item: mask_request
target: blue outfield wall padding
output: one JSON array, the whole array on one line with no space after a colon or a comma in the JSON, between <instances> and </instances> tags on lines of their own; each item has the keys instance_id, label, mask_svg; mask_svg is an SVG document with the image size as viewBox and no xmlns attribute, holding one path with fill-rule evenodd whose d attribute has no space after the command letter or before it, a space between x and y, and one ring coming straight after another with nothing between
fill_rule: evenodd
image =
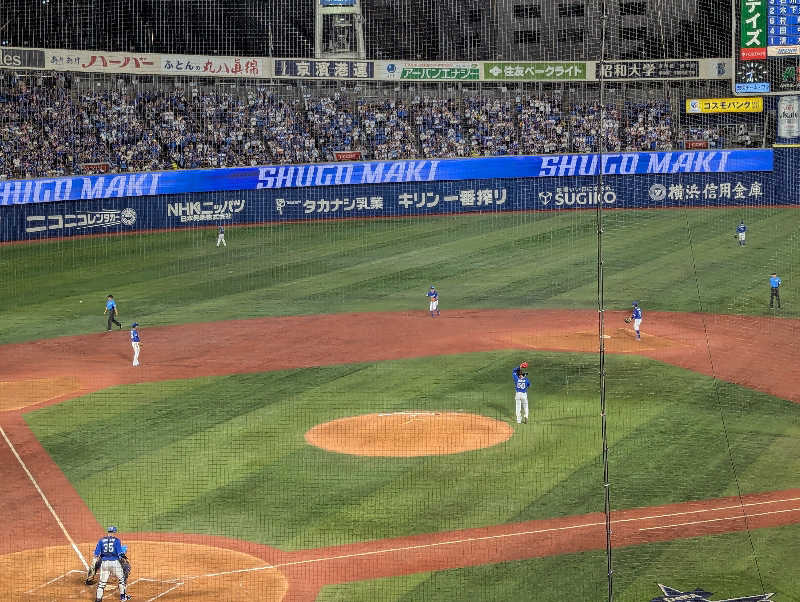
<instances>
[{"instance_id":1,"label":"blue outfield wall padding","mask_svg":"<svg viewBox=\"0 0 800 602\"><path fill-rule=\"evenodd\" d=\"M759 170L639 175L606 175L601 190L597 191L597 178L592 176L518 177L486 177L466 179L270 188L247 190L114 197L110 198L13 204L0 207L0 240L8 241L50 238L107 232L123 232L223 224L238 224L371 217L417 216L476 212L545 211L595 207L599 201L609 208L718 207L748 205L798 205L800 179L794 166L800 156L798 149L781 149L773 151L756 151L758 157L768 156L770 169L775 160L775 171ZM559 164L562 156L537 157L548 165ZM482 164L476 159L467 162L474 167ZM474 169L473 175L487 173L484 169Z\"/></svg>"},{"instance_id":2,"label":"blue outfield wall padding","mask_svg":"<svg viewBox=\"0 0 800 602\"><path fill-rule=\"evenodd\" d=\"M773 167L773 152L767 149L748 150L713 150L502 157L470 159L417 160L327 164L271 166L48 178L0 182L0 205L35 203L68 200L91 200L172 194L347 185L455 181L482 179L529 178L598 175L601 164L606 175L622 174L725 173L749 171L771 171Z\"/></svg>"}]
</instances>

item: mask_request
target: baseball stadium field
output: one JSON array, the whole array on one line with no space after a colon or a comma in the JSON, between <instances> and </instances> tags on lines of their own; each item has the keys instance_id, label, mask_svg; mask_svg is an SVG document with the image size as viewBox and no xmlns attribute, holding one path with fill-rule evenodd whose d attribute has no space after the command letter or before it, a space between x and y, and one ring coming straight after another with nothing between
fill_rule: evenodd
<instances>
[{"instance_id":1,"label":"baseball stadium field","mask_svg":"<svg viewBox=\"0 0 800 602\"><path fill-rule=\"evenodd\" d=\"M607 593L598 375L596 228L592 211L555 211L254 226L226 229L227 247L215 247L217 228L80 238L3 246L0 270L6 293L0 312L0 456L9 507L31 509L0 527L0 597L13 600L92 599L80 555L88 559L105 525L117 525L134 564L128 592L140 600L428 601L479 600L601 600ZM766 206L728 209L612 210L604 212L606 385L615 599L636 602L660 596L659 583L685 591L703 588L719 599L773 592L775 601L800 600L800 575L789 566L800 554L800 381L796 366L800 316L800 247L796 210ZM516 424L511 370L524 359L529 365L530 423ZM124 330L105 332L106 295L113 293ZM128 332L137 321L142 342L141 367L132 367ZM782 309L769 310L769 275L780 273ZM643 308L640 342L625 321L634 300ZM434 284L439 292L441 316L430 317L426 292ZM748 225L748 245L740 248L732 234L741 219Z\"/></svg>"}]
</instances>

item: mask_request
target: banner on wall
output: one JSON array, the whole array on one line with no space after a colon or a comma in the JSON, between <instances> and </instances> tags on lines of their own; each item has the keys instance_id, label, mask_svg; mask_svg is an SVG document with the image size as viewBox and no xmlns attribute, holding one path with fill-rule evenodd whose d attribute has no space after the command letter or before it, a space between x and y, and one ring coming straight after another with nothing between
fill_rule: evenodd
<instances>
[{"instance_id":1,"label":"banner on wall","mask_svg":"<svg viewBox=\"0 0 800 602\"><path fill-rule=\"evenodd\" d=\"M597 81L601 72L605 80L628 81L649 80L730 79L732 72L732 58L718 58L687 60L671 59L650 61L638 60L607 61L601 64L596 61L567 62L551 61L439 61L435 62L391 60L328 60L262 57L233 57L94 51L1 47L0 52L0 69L38 69L81 72L130 73L241 78L375 79L387 81L429 82L490 81L554 81Z\"/></svg>"},{"instance_id":2,"label":"banner on wall","mask_svg":"<svg viewBox=\"0 0 800 602\"><path fill-rule=\"evenodd\" d=\"M596 64L595 71L595 79L614 80L634 80L645 79L649 80L668 79L697 79L700 75L700 60L654 60L646 61L630 60L628 61L610 61Z\"/></svg>"},{"instance_id":3,"label":"banner on wall","mask_svg":"<svg viewBox=\"0 0 800 602\"><path fill-rule=\"evenodd\" d=\"M204 226L372 217L417 216L476 212L543 211L594 209L601 203L604 207L621 209L696 206L731 206L792 203L793 196L785 193L798 185L796 178L773 178L769 172L744 172L740 173L674 173L633 176L616 174L607 176L599 188L595 177L587 176L566 176L543 178L495 178L454 181L418 181L295 188L264 188L255 190L63 201L44 204L23 204L1 207L0 240L18 240ZM784 159L780 166L786 167L792 163Z\"/></svg>"},{"instance_id":4,"label":"banner on wall","mask_svg":"<svg viewBox=\"0 0 800 602\"><path fill-rule=\"evenodd\" d=\"M777 136L783 143L792 142L798 142L800 139L800 110L798 107L799 97L795 95L789 96L780 96L778 101L777 116Z\"/></svg>"},{"instance_id":5,"label":"banner on wall","mask_svg":"<svg viewBox=\"0 0 800 602\"><path fill-rule=\"evenodd\" d=\"M685 103L686 114L715 113L752 112L763 113L763 97L736 97L732 98L711 98L687 99Z\"/></svg>"},{"instance_id":6,"label":"banner on wall","mask_svg":"<svg viewBox=\"0 0 800 602\"><path fill-rule=\"evenodd\" d=\"M0 182L0 205L20 204L85 199L102 199L222 191L297 188L344 185L377 184L499 178L539 178L576 176L612 175L714 173L773 170L773 151L769 149L748 150L691 150L667 152L653 152L494 157L475 159L460 159L354 162L329 164L289 165L65 177Z\"/></svg>"},{"instance_id":7,"label":"banner on wall","mask_svg":"<svg viewBox=\"0 0 800 602\"><path fill-rule=\"evenodd\" d=\"M483 67L484 79L489 80L518 81L578 81L587 79L587 62L484 62Z\"/></svg>"},{"instance_id":8,"label":"banner on wall","mask_svg":"<svg viewBox=\"0 0 800 602\"><path fill-rule=\"evenodd\" d=\"M476 62L432 62L376 61L376 78L386 80L425 81L476 81L481 79L481 64Z\"/></svg>"},{"instance_id":9,"label":"banner on wall","mask_svg":"<svg viewBox=\"0 0 800 602\"><path fill-rule=\"evenodd\" d=\"M4 47L0 47L0 67L8 68L12 69L16 68L27 69L31 68L36 69L40 69L45 67L45 54L43 50L35 49L25 49Z\"/></svg>"},{"instance_id":10,"label":"banner on wall","mask_svg":"<svg viewBox=\"0 0 800 602\"><path fill-rule=\"evenodd\" d=\"M226 57L220 57L181 55L161 55L160 60L160 72L165 74L192 75L226 77L233 77L260 78L266 76L265 60L260 58Z\"/></svg>"},{"instance_id":11,"label":"banner on wall","mask_svg":"<svg viewBox=\"0 0 800 602\"><path fill-rule=\"evenodd\" d=\"M274 77L281 77L321 79L373 79L375 74L375 66L373 61L347 60L316 60L294 59L274 59Z\"/></svg>"}]
</instances>

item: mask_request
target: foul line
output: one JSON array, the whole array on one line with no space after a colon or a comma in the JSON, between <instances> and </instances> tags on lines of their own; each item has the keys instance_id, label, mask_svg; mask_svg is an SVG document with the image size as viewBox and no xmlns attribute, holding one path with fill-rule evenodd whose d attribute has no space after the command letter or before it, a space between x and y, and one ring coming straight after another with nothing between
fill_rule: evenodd
<instances>
[{"instance_id":1,"label":"foul line","mask_svg":"<svg viewBox=\"0 0 800 602\"><path fill-rule=\"evenodd\" d=\"M195 577L183 578L187 580L261 571L301 565L402 552L475 542L533 535L555 532L581 529L604 526L604 521L579 524L525 531L468 538L374 550L341 555L313 558L270 565L212 573ZM800 497L777 500L770 500L688 511L612 520L612 524L642 521L734 509L738 509L746 507L798 501ZM742 515L735 517L702 520L679 524L640 528L640 531L656 529L662 529L688 525L752 517L800 511L800 507L787 510L780 510Z\"/></svg>"},{"instance_id":2,"label":"foul line","mask_svg":"<svg viewBox=\"0 0 800 602\"><path fill-rule=\"evenodd\" d=\"M707 523L726 521L741 520L748 518L785 513L800 511L800 508L790 508L792 509L781 510L759 513L741 515L730 517L726 517L681 523L659 526L640 528L639 531L644 531L686 526Z\"/></svg>"},{"instance_id":3,"label":"foul line","mask_svg":"<svg viewBox=\"0 0 800 602\"><path fill-rule=\"evenodd\" d=\"M64 525L58 516L32 474L29 470L12 443L0 425L0 431L7 444L28 477L41 497L44 503L52 515L66 538L70 544L86 570L88 571L88 565L85 559L79 550L76 544L67 531Z\"/></svg>"}]
</instances>

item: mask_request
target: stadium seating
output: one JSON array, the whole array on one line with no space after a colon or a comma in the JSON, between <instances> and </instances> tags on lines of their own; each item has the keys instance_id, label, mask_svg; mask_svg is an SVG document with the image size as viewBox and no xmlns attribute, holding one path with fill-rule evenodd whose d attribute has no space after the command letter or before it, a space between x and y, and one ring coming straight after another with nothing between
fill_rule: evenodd
<instances>
[{"instance_id":1,"label":"stadium seating","mask_svg":"<svg viewBox=\"0 0 800 602\"><path fill-rule=\"evenodd\" d=\"M608 102L603 116L598 103L566 102L559 93L505 95L468 93L445 97L415 92L406 99L369 97L325 92L280 95L262 87L242 86L225 90L115 85L110 80L96 87L72 86L63 78L45 82L12 76L0 80L0 176L10 179L92 173L223 167L332 161L337 151L356 151L366 159L435 158L630 150L665 150L682 147L686 140L700 141L712 148L724 146L726 138L712 124L688 124L679 132L674 121L674 110L668 101ZM731 144L752 145L750 133L732 137Z\"/></svg>"}]
</instances>

